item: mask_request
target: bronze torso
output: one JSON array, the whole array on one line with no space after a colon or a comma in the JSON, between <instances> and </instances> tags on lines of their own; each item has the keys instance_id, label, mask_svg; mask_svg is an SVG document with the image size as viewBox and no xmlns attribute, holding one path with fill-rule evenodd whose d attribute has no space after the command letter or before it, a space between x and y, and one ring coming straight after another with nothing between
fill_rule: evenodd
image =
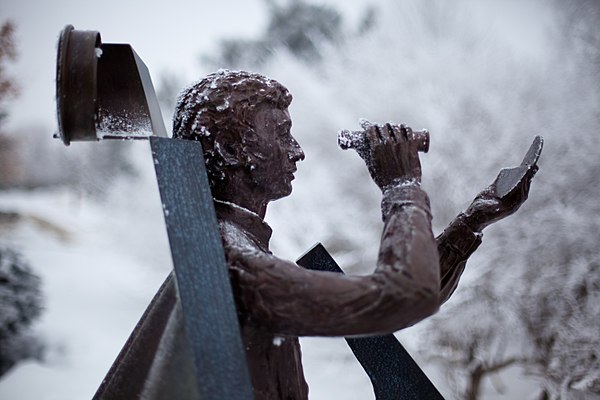
<instances>
[{"instance_id":1,"label":"bronze torso","mask_svg":"<svg viewBox=\"0 0 600 400\"><path fill-rule=\"evenodd\" d=\"M291 262L280 259L271 254L268 247L272 229L257 215L231 203L215 202L216 209L238 309L247 359L256 400L308 399L308 388L303 374L298 336L305 335L335 336L388 333L410 325L432 312L427 307L419 309L423 296L430 296L429 288L420 286L420 273L439 274L441 286L436 285L441 302L454 290L468 257L480 243L480 238L457 220L436 240L432 237L427 196L417 186L405 186L385 191L383 205L385 226L377 271L373 275L356 277L304 270ZM145 324L138 328L159 336L159 344L144 382L140 382L144 399L158 399L178 393L184 398L198 399L194 381L194 368L183 328L180 306L176 302L163 332ZM408 243L427 249L433 262L426 264L421 260L414 265L431 267L412 270L405 263L410 254L389 256L388 252L396 252ZM170 296L176 296L176 290L167 290ZM173 280L169 280L168 286L174 286ZM438 265L438 251L442 257Z\"/></svg>"},{"instance_id":2,"label":"bronze torso","mask_svg":"<svg viewBox=\"0 0 600 400\"><path fill-rule=\"evenodd\" d=\"M468 257L479 245L481 238L457 220L435 241L431 233L429 206L426 194L416 186L407 185L388 190L384 196L383 209L385 226L378 271L370 277L346 277L329 273L307 271L288 261L277 258L269 251L270 227L256 214L230 203L219 202L215 204L237 304L249 368L256 400L269 399L308 399L308 389L303 374L298 335L359 335L391 332L418 321L432 310L419 309L423 297L430 297L429 289L420 285L422 273L433 273L441 284L438 289L440 301L447 299L456 286ZM423 267L427 264L410 260L410 253L387 255L405 247L408 243L428 249L430 260L429 268L413 271L406 265L409 261ZM441 262L437 263L438 252L443 256ZM412 303L412 312L406 311Z\"/></svg>"},{"instance_id":3,"label":"bronze torso","mask_svg":"<svg viewBox=\"0 0 600 400\"><path fill-rule=\"evenodd\" d=\"M299 341L296 336L279 336L247 321L242 316L241 321L242 336L246 353L255 399L308 399L308 387L305 381L302 367ZM216 201L215 204L225 251L226 259L237 258L242 252L250 252L260 254L268 258L274 258L269 250L269 242L272 232L270 227L254 213L230 203ZM236 290L236 299L239 304L239 297Z\"/></svg>"}]
</instances>

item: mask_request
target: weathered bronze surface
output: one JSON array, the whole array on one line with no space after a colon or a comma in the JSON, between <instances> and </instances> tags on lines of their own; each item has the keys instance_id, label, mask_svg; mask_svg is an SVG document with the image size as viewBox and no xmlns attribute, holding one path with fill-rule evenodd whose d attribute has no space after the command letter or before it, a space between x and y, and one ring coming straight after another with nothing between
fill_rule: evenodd
<instances>
[{"instance_id":1,"label":"weathered bronze surface","mask_svg":"<svg viewBox=\"0 0 600 400\"><path fill-rule=\"evenodd\" d=\"M423 140L414 140L407 133L407 126L367 125L363 134L365 145L356 150L364 160L374 181L382 190L382 213L384 228L375 272L368 276L350 276L327 272L305 270L292 262L278 258L269 251L270 228L263 220L269 202L290 194L297 162L304 158L304 153L290 132L291 120L287 110L292 98L287 89L277 82L260 75L244 72L218 71L182 92L174 117L174 138L201 141L236 302L255 399L307 399L308 391L302 369L298 336L307 335L336 336L355 336L391 333L411 325L433 314L455 290L468 258L480 244L484 227L515 212L527 198L531 181L537 170L537 159L541 150L541 139L537 139L516 174L504 172L475 198L466 211L458 215L439 237L432 236L429 197L420 187L421 169L418 151L423 149ZM164 394L188 388L188 398L197 398L191 372L193 366L190 355L185 352L187 339L181 326L180 305L172 309L166 328L155 329L152 321L141 322L137 329L157 335L159 344L141 390L142 398L161 398ZM128 345L133 348L138 345L135 340ZM163 288L162 295L173 292Z\"/></svg>"}]
</instances>

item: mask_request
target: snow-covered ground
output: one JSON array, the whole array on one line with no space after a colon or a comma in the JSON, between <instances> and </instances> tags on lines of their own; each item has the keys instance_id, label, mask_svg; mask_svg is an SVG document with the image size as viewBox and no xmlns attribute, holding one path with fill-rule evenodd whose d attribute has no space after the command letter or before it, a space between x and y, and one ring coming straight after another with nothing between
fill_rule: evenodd
<instances>
[{"instance_id":1,"label":"snow-covered ground","mask_svg":"<svg viewBox=\"0 0 600 400\"><path fill-rule=\"evenodd\" d=\"M30 361L20 364L0 380L0 399L73 399L90 398L145 306L168 271L168 249L165 235L160 229L148 232L159 246L149 243L148 251L153 255L130 251L141 246L146 239L143 230L126 229L127 222L120 219L119 212L114 213L104 204L97 204L66 189L47 192L17 192L4 194L0 200L1 209L21 212L27 218L10 232L2 234L2 241L9 239L30 262L34 270L42 279L45 309L35 329L47 346L48 353L45 362ZM159 225L161 216L158 199L156 213L148 212L148 220Z\"/></svg>"}]
</instances>

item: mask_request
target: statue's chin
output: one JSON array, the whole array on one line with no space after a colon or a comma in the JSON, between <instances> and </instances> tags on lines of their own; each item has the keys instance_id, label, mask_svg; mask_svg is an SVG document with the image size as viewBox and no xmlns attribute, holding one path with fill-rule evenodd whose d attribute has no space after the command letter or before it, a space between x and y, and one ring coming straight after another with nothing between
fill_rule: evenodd
<instances>
[{"instance_id":1,"label":"statue's chin","mask_svg":"<svg viewBox=\"0 0 600 400\"><path fill-rule=\"evenodd\" d=\"M272 190L272 194L270 197L270 201L272 201L280 199L289 196L292 192L292 187L291 182L288 182L284 185L280 185Z\"/></svg>"}]
</instances>

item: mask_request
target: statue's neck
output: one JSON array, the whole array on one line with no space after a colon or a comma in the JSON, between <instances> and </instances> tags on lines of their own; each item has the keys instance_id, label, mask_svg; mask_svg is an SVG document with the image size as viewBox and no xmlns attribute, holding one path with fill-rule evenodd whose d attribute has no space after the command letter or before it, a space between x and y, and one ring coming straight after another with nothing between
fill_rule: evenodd
<instances>
[{"instance_id":1,"label":"statue's neck","mask_svg":"<svg viewBox=\"0 0 600 400\"><path fill-rule=\"evenodd\" d=\"M264 194L258 192L258 186L252 182L245 176L239 176L232 174L228 178L227 182L223 182L222 184L212 188L213 193L213 197L217 200L237 205L257 215L260 219L264 219L266 214L267 205L269 201Z\"/></svg>"},{"instance_id":2,"label":"statue's neck","mask_svg":"<svg viewBox=\"0 0 600 400\"><path fill-rule=\"evenodd\" d=\"M267 252L269 251L269 243L272 231L268 224L256 213L235 203L215 199L214 202L217 216L220 221L226 221L236 226L241 230L253 237L262 249Z\"/></svg>"}]
</instances>

